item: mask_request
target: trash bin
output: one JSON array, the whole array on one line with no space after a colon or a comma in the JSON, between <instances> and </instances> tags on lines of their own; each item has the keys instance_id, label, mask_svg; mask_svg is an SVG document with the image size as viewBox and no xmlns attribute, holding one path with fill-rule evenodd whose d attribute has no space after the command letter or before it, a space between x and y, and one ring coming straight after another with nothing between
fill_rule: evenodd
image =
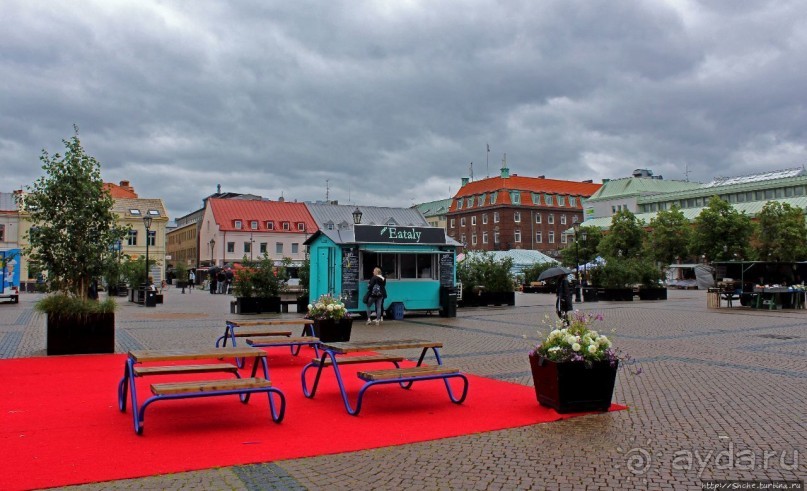
<instances>
[{"instance_id":1,"label":"trash bin","mask_svg":"<svg viewBox=\"0 0 807 491\"><path fill-rule=\"evenodd\" d=\"M583 301L588 303L589 302L598 302L597 288L592 287L583 287Z\"/></svg>"},{"instance_id":2,"label":"trash bin","mask_svg":"<svg viewBox=\"0 0 807 491\"><path fill-rule=\"evenodd\" d=\"M390 306L389 311L390 309L390 315L392 320L403 320L405 312L404 304L401 302L393 302Z\"/></svg>"},{"instance_id":3,"label":"trash bin","mask_svg":"<svg viewBox=\"0 0 807 491\"><path fill-rule=\"evenodd\" d=\"M146 290L145 295L145 306L148 307L156 307L157 299L157 295L156 291L152 290Z\"/></svg>"},{"instance_id":4,"label":"trash bin","mask_svg":"<svg viewBox=\"0 0 807 491\"><path fill-rule=\"evenodd\" d=\"M717 309L721 308L720 290L716 288L709 288L707 291L707 308L713 309Z\"/></svg>"},{"instance_id":5,"label":"trash bin","mask_svg":"<svg viewBox=\"0 0 807 491\"><path fill-rule=\"evenodd\" d=\"M441 308L440 313L440 317L456 317L458 294L458 289L455 287L450 287L440 286L440 304Z\"/></svg>"}]
</instances>

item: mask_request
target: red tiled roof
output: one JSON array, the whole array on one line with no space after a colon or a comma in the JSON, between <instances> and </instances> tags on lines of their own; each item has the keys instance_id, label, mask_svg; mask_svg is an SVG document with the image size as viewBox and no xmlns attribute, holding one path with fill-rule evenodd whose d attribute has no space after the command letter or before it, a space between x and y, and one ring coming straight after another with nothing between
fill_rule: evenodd
<instances>
[{"instance_id":1,"label":"red tiled roof","mask_svg":"<svg viewBox=\"0 0 807 491\"><path fill-rule=\"evenodd\" d=\"M587 197L595 193L603 185L592 183L521 176L514 175L507 178L495 177L470 182L460 188L453 198L450 211L456 211L456 198L475 196L485 193L499 192L496 205L511 204L509 191L521 191L521 205L532 205L532 199L530 193L535 193Z\"/></svg>"},{"instance_id":2,"label":"red tiled roof","mask_svg":"<svg viewBox=\"0 0 807 491\"><path fill-rule=\"evenodd\" d=\"M305 223L305 233L314 233L319 229L304 203L274 201L222 199L210 198L208 201L217 224L222 231L250 231L250 222L254 220L258 221L258 231L267 231L266 222L271 221L275 224L272 232L287 233L302 233L298 228L297 223ZM242 229L236 229L234 225L235 220L242 220ZM283 230L281 222L290 222L290 230Z\"/></svg>"},{"instance_id":3,"label":"red tiled roof","mask_svg":"<svg viewBox=\"0 0 807 491\"><path fill-rule=\"evenodd\" d=\"M103 185L110 193L111 197L116 199L121 198L138 198L138 196L133 190L125 188L113 183L104 183Z\"/></svg>"}]
</instances>

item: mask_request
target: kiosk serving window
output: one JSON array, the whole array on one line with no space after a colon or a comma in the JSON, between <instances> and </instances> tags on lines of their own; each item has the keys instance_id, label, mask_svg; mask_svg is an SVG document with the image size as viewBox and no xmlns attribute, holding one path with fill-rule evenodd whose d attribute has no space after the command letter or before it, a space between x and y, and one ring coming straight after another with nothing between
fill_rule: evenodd
<instances>
[{"instance_id":1,"label":"kiosk serving window","mask_svg":"<svg viewBox=\"0 0 807 491\"><path fill-rule=\"evenodd\" d=\"M430 253L413 253L409 254L405 253L392 253L372 252L364 251L361 256L362 280L369 280L372 276L373 269L377 266L381 267L384 275L387 279L414 279L418 278L429 279L436 279L436 269L434 265L435 255Z\"/></svg>"}]
</instances>

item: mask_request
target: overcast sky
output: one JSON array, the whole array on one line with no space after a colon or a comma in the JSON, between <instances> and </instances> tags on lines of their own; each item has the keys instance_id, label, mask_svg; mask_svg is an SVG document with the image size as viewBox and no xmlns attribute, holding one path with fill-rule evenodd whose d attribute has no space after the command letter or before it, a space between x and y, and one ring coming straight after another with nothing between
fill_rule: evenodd
<instances>
[{"instance_id":1,"label":"overcast sky","mask_svg":"<svg viewBox=\"0 0 807 491\"><path fill-rule=\"evenodd\" d=\"M627 177L637 168L648 168L663 178L707 182L713 178L804 166L807 159L807 13L803 0L737 1L641 0L385 1L112 1L3 0L0 20L0 191L8 192L30 184L41 175L40 151L61 152L76 123L84 149L101 162L104 181L129 180L141 197L163 198L172 219L194 211L219 183L223 190L302 201L331 199L346 204L397 206L451 197L473 165L474 179L498 174L505 153L511 174L577 180Z\"/></svg>"}]
</instances>

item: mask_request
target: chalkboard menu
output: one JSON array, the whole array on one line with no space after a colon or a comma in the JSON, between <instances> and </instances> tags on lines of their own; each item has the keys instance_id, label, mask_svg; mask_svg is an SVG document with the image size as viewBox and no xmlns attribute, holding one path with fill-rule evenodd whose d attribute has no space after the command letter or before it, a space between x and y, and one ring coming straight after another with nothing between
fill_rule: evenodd
<instances>
[{"instance_id":1,"label":"chalkboard menu","mask_svg":"<svg viewBox=\"0 0 807 491\"><path fill-rule=\"evenodd\" d=\"M452 287L454 286L454 257L453 253L441 253L439 256L439 277L441 286Z\"/></svg>"},{"instance_id":2,"label":"chalkboard menu","mask_svg":"<svg viewBox=\"0 0 807 491\"><path fill-rule=\"evenodd\" d=\"M347 309L352 309L358 308L359 300L359 265L357 252L355 248L344 248L342 251L342 276L341 287L342 297Z\"/></svg>"}]
</instances>

